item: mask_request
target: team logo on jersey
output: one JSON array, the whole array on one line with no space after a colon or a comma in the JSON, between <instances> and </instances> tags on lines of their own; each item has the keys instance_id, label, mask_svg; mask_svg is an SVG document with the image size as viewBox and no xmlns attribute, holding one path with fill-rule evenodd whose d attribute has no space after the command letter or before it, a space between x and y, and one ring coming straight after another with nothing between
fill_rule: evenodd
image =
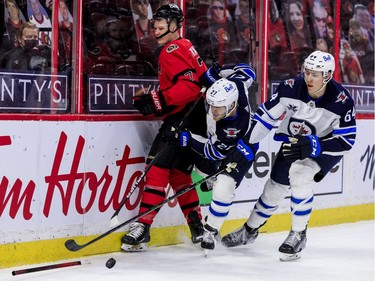
<instances>
[{"instance_id":1,"label":"team logo on jersey","mask_svg":"<svg viewBox=\"0 0 375 281\"><path fill-rule=\"evenodd\" d=\"M342 102L344 104L348 98L347 95L346 96L344 92L340 92L338 96L337 95L337 99L335 103Z\"/></svg>"},{"instance_id":2,"label":"team logo on jersey","mask_svg":"<svg viewBox=\"0 0 375 281\"><path fill-rule=\"evenodd\" d=\"M179 48L179 46L175 44L171 44L170 47L169 45L166 51L168 53L170 53Z\"/></svg>"},{"instance_id":3,"label":"team logo on jersey","mask_svg":"<svg viewBox=\"0 0 375 281\"><path fill-rule=\"evenodd\" d=\"M238 130L234 128L227 128L229 129L224 129L222 130L226 133L226 137L229 138L235 138L240 131L241 130Z\"/></svg>"},{"instance_id":4,"label":"team logo on jersey","mask_svg":"<svg viewBox=\"0 0 375 281\"><path fill-rule=\"evenodd\" d=\"M287 110L294 111L292 112L297 112L298 108L296 105L290 104L287 106Z\"/></svg>"},{"instance_id":5,"label":"team logo on jersey","mask_svg":"<svg viewBox=\"0 0 375 281\"><path fill-rule=\"evenodd\" d=\"M293 79L287 79L289 80L285 80L284 83L286 85L291 87L292 88L293 88L295 80Z\"/></svg>"},{"instance_id":6,"label":"team logo on jersey","mask_svg":"<svg viewBox=\"0 0 375 281\"><path fill-rule=\"evenodd\" d=\"M288 133L291 135L295 136L296 135L308 135L315 134L315 130L314 126L307 121L305 120L301 120L293 118L292 117L289 121Z\"/></svg>"}]
</instances>

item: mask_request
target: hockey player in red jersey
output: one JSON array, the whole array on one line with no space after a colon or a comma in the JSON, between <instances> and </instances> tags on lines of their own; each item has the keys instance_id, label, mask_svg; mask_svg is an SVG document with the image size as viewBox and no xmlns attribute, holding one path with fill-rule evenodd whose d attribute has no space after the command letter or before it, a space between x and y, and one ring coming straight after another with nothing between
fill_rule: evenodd
<instances>
[{"instance_id":1,"label":"hockey player in red jersey","mask_svg":"<svg viewBox=\"0 0 375 281\"><path fill-rule=\"evenodd\" d=\"M163 122L149 152L147 164L156 156L158 152L162 151L156 162L149 170L146 177L139 213L143 213L150 208L162 202L166 196L166 188L169 183L175 192L185 188L192 184L191 172L194 165L194 161L191 151L175 144L169 144L165 147L164 131L171 126L178 126L184 117L184 126L199 134L205 134L204 122L193 120L204 120L205 116L204 101L200 99L201 103L196 104L193 111L188 116L184 116L198 99L200 95L199 77L206 71L207 67L194 48L189 40L180 37L179 30L184 19L181 9L176 4L169 4L160 7L153 16L153 27L158 45L163 46L160 52L158 66L158 75L160 86L158 91L152 91L148 94L142 93L133 98L134 106L144 115L154 115L162 118ZM178 202L190 228L192 243L199 243L203 234L203 227L198 195L195 189L178 197ZM150 241L150 227L159 209L156 209L130 225L130 231L122 239L122 244L121 248L125 251L143 250L146 243ZM194 125L200 126L195 129Z\"/></svg>"},{"instance_id":2,"label":"hockey player in red jersey","mask_svg":"<svg viewBox=\"0 0 375 281\"><path fill-rule=\"evenodd\" d=\"M283 142L273 164L270 178L266 183L262 194L256 203L246 223L240 228L222 238L222 244L227 247L233 247L254 242L258 235L259 228L274 214L280 204L285 197L290 196L290 202L292 217L292 226L288 236L279 248L280 258L283 262L300 258L307 241L306 234L307 226L312 212L314 195L314 187L342 158L345 153L351 149L355 142L356 132L355 110L353 101L348 91L341 85L332 79L335 68L335 60L331 54L319 51L314 51L305 59L303 67L303 75L281 82L269 100L262 104L254 115L254 121L250 133L249 143L257 143L268 134L279 119L284 116L275 133L274 140Z\"/></svg>"}]
</instances>

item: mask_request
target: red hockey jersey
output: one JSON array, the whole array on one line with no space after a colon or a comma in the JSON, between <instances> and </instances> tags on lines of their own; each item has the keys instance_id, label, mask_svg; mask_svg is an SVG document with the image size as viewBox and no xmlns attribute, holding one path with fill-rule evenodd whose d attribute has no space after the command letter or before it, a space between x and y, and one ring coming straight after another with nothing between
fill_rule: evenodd
<instances>
[{"instance_id":1,"label":"red hockey jersey","mask_svg":"<svg viewBox=\"0 0 375 281\"><path fill-rule=\"evenodd\" d=\"M181 111L188 103L193 102L198 98L201 88L199 85L199 78L207 69L206 65L197 52L190 41L184 38L180 38L169 43L163 47L159 56L159 63L158 76L160 85L160 89L164 95L167 106L176 106L176 108L170 113L163 117L164 118L168 115Z\"/></svg>"}]
</instances>

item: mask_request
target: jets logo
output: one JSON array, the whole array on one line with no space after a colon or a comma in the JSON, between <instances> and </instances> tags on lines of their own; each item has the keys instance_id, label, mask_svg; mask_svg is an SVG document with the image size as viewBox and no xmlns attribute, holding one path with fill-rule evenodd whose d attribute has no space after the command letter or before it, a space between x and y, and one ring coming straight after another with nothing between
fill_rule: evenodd
<instances>
[{"instance_id":1,"label":"jets logo","mask_svg":"<svg viewBox=\"0 0 375 281\"><path fill-rule=\"evenodd\" d=\"M226 137L229 138L235 138L240 131L241 130L238 130L234 128L230 128L222 130L226 133Z\"/></svg>"},{"instance_id":2,"label":"jets logo","mask_svg":"<svg viewBox=\"0 0 375 281\"><path fill-rule=\"evenodd\" d=\"M337 101L336 99L335 103L342 102L344 104L348 98L345 94L344 92L340 92L338 96L337 97Z\"/></svg>"},{"instance_id":3,"label":"jets logo","mask_svg":"<svg viewBox=\"0 0 375 281\"><path fill-rule=\"evenodd\" d=\"M292 88L293 88L295 80L294 82L294 79L287 79L289 80L285 80L284 84Z\"/></svg>"},{"instance_id":4,"label":"jets logo","mask_svg":"<svg viewBox=\"0 0 375 281\"><path fill-rule=\"evenodd\" d=\"M170 53L179 48L179 46L175 44L171 44L170 47L169 45L166 51L168 53Z\"/></svg>"},{"instance_id":5,"label":"jets logo","mask_svg":"<svg viewBox=\"0 0 375 281\"><path fill-rule=\"evenodd\" d=\"M314 126L307 121L293 118L292 117L289 121L288 131L289 135L294 135L292 136L299 135L309 135L316 134L316 131Z\"/></svg>"}]
</instances>

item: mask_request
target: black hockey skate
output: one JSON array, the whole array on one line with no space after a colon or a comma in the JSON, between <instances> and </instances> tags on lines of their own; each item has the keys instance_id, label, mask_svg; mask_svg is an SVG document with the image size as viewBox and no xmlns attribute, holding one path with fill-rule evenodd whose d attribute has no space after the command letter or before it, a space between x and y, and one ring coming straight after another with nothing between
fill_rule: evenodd
<instances>
[{"instance_id":1,"label":"black hockey skate","mask_svg":"<svg viewBox=\"0 0 375 281\"><path fill-rule=\"evenodd\" d=\"M254 228L254 229L250 227L245 223L243 226L232 232L228 234L221 239L222 244L226 247L234 247L242 245L249 244L254 242L258 236L258 229L260 228Z\"/></svg>"},{"instance_id":2,"label":"black hockey skate","mask_svg":"<svg viewBox=\"0 0 375 281\"><path fill-rule=\"evenodd\" d=\"M280 261L288 261L295 260L301 258L301 251L305 248L307 240L306 233L306 228L304 231L298 232L292 230L290 231L288 236L281 246L280 245L279 249L280 254L281 252Z\"/></svg>"},{"instance_id":3,"label":"black hockey skate","mask_svg":"<svg viewBox=\"0 0 375 281\"><path fill-rule=\"evenodd\" d=\"M191 239L194 244L196 244L202 241L202 239L204 231L203 225L201 221L198 216L198 213L195 211L193 211L188 214L188 218L190 219L190 223L188 223L189 228L191 233Z\"/></svg>"},{"instance_id":4,"label":"black hockey skate","mask_svg":"<svg viewBox=\"0 0 375 281\"><path fill-rule=\"evenodd\" d=\"M129 233L122 237L121 242L122 240L122 244L121 249L124 251L129 252L133 252L144 251L147 249L146 245L150 240L150 234L149 232L150 226L146 224L138 222L135 222L130 225L130 229Z\"/></svg>"},{"instance_id":5,"label":"black hockey skate","mask_svg":"<svg viewBox=\"0 0 375 281\"><path fill-rule=\"evenodd\" d=\"M219 234L218 230L206 224L204 227L204 232L201 244L201 248L205 250L213 250L215 247L217 242L218 232Z\"/></svg>"}]
</instances>

